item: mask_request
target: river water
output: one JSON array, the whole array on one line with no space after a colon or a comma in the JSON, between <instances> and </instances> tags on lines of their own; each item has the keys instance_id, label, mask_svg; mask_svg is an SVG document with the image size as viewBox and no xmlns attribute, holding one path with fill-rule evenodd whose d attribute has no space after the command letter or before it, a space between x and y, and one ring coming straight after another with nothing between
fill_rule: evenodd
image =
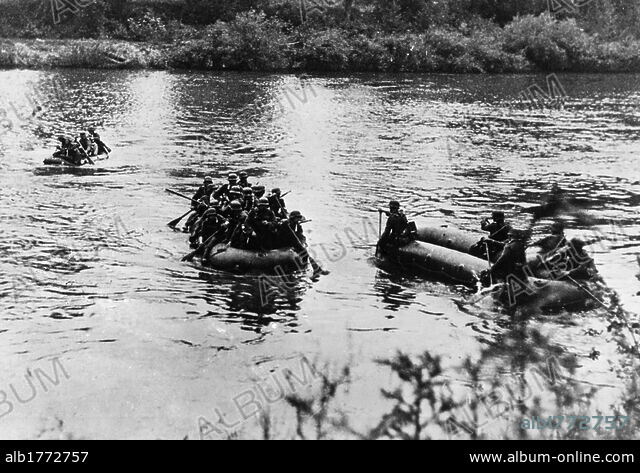
<instances>
[{"instance_id":1,"label":"river water","mask_svg":"<svg viewBox=\"0 0 640 473\"><path fill-rule=\"evenodd\" d=\"M555 182L587 204L596 226L570 229L571 234L604 236L608 241L591 247L603 277L630 313L640 310L637 254L640 243L640 169L637 165L640 133L640 75L557 75L567 97L563 107L530 108L520 95L534 84L547 91L546 76L362 75L330 77L111 71L11 71L0 71L0 104L7 113L0 138L0 238L1 390L7 394L0 413L0 436L4 438L61 435L91 438L198 438L198 418L215 419L215 409L238 418L233 399L252 387L259 373L301 369L302 359L335 369L352 366L352 385L341 406L357 425L371 426L385 405L377 392L395 382L387 370L374 362L400 351L416 354L426 350L441 356L451 380L465 384L456 367L488 348L502 345L514 329L509 315L495 307L465 305L474 296L465 290L379 269L372 258L379 225L376 209L392 198L400 200L411 220L448 222L472 230L495 206L507 211L511 221L526 228L531 216L521 211L541 201ZM304 274L280 284L254 277L209 273L179 260L188 251L185 235L170 230L165 223L187 211L187 203L165 192L166 187L191 194L207 174L222 182L229 171L248 170L253 181L288 191L288 209L300 209L311 222L305 228L316 257L332 273L315 280ZM603 309L586 312L533 317L527 324L550 338L549 345L534 347L575 357L581 379L609 390L621 386L613 365L619 356ZM43 167L59 133L72 133L95 123L114 153L108 162L73 172ZM69 375L48 390L36 383L33 395L24 373L50 369L55 358ZM252 418L241 426L243 436L257 434ZM508 350L496 359L508 363ZM549 221L535 228L541 234Z\"/></svg>"}]
</instances>

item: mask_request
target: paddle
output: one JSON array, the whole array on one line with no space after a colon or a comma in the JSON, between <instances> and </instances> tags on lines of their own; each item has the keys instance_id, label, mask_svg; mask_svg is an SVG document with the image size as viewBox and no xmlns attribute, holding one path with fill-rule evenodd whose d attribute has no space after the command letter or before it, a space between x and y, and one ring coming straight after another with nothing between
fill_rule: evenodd
<instances>
[{"instance_id":1,"label":"paddle","mask_svg":"<svg viewBox=\"0 0 640 473\"><path fill-rule=\"evenodd\" d=\"M89 156L87 152L84 148L80 143L76 141L76 142L79 146L79 148L84 155L87 160L91 165L95 165L95 163Z\"/></svg>"},{"instance_id":2,"label":"paddle","mask_svg":"<svg viewBox=\"0 0 640 473\"><path fill-rule=\"evenodd\" d=\"M492 267L490 255L489 245L487 241L484 242L486 252L486 256L488 264L489 270L490 286L493 286L493 281L492 272L491 274Z\"/></svg>"},{"instance_id":3,"label":"paddle","mask_svg":"<svg viewBox=\"0 0 640 473\"><path fill-rule=\"evenodd\" d=\"M221 228L212 235L195 250L184 257L182 259L183 262L191 262L197 256L202 255L204 251L208 245L214 238L218 236L218 234L225 228Z\"/></svg>"},{"instance_id":4,"label":"paddle","mask_svg":"<svg viewBox=\"0 0 640 473\"><path fill-rule=\"evenodd\" d=\"M180 222L183 219L192 213L193 211L191 208L188 212L178 218L174 220L173 220L167 224L169 227L175 229L175 228Z\"/></svg>"},{"instance_id":5,"label":"paddle","mask_svg":"<svg viewBox=\"0 0 640 473\"><path fill-rule=\"evenodd\" d=\"M182 198L190 201L199 205L203 204L202 203L197 201L192 198L178 192L174 191L170 189L165 189L165 191L174 195L178 196Z\"/></svg>"}]
</instances>

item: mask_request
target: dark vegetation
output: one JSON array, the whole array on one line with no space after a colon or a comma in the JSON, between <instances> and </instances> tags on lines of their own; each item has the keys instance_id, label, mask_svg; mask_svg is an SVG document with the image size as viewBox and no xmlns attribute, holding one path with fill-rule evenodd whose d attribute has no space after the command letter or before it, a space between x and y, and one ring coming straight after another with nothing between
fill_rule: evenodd
<instances>
[{"instance_id":1,"label":"dark vegetation","mask_svg":"<svg viewBox=\"0 0 640 473\"><path fill-rule=\"evenodd\" d=\"M636 0L594 0L582 6L569 7L550 13L548 0L167 0L161 1L97 0L82 9L75 0L0 0L0 36L11 39L0 42L0 65L34 67L59 66L188 68L254 71L298 71L469 72L576 71L615 72L640 71L640 3ZM52 5L57 5L59 21L54 16ZM562 3L552 0L550 5L559 9ZM35 38L61 41L29 42Z\"/></svg>"}]
</instances>

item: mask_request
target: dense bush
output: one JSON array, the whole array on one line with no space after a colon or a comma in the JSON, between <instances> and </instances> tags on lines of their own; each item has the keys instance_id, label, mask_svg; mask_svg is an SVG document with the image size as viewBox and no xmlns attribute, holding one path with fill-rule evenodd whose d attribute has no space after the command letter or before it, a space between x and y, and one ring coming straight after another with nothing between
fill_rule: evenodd
<instances>
[{"instance_id":1,"label":"dense bush","mask_svg":"<svg viewBox=\"0 0 640 473\"><path fill-rule=\"evenodd\" d=\"M640 32L640 4L635 0L604 0L589 3L579 10L568 10L553 16L544 12L546 1L516 2L509 0L442 0L435 2L420 0L305 0L303 9L299 0L186 0L179 2L116 0L97 0L71 14L63 15L59 24L53 21L50 2L46 0L9 0L0 4L0 36L28 38L92 38L115 39L156 44L165 56L159 63L181 68L226 69L254 71L299 70L321 71L446 72L476 73L541 70L558 71L639 71L640 57L637 36ZM64 61L67 66L86 49L81 48ZM49 53L40 62L29 56L26 63L55 61ZM3 54L2 65L11 65L10 55ZM78 64L92 63L96 57ZM16 52L18 58L27 52Z\"/></svg>"}]
</instances>

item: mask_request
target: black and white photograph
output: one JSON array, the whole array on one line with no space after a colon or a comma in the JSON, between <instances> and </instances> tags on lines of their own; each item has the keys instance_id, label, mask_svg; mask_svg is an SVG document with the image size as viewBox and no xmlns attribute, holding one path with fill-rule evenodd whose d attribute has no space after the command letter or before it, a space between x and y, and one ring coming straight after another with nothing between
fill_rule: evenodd
<instances>
[{"instance_id":1,"label":"black and white photograph","mask_svg":"<svg viewBox=\"0 0 640 473\"><path fill-rule=\"evenodd\" d=\"M483 441L501 441L614 440L617 447L640 438L640 0L0 0L0 440L439 440L460 445L460 461L471 463L635 463L633 450L591 450L593 441L552 453L503 452L483 455L464 450ZM63 463L85 463L86 450L49 446ZM55 461L12 449L4 463Z\"/></svg>"}]
</instances>

